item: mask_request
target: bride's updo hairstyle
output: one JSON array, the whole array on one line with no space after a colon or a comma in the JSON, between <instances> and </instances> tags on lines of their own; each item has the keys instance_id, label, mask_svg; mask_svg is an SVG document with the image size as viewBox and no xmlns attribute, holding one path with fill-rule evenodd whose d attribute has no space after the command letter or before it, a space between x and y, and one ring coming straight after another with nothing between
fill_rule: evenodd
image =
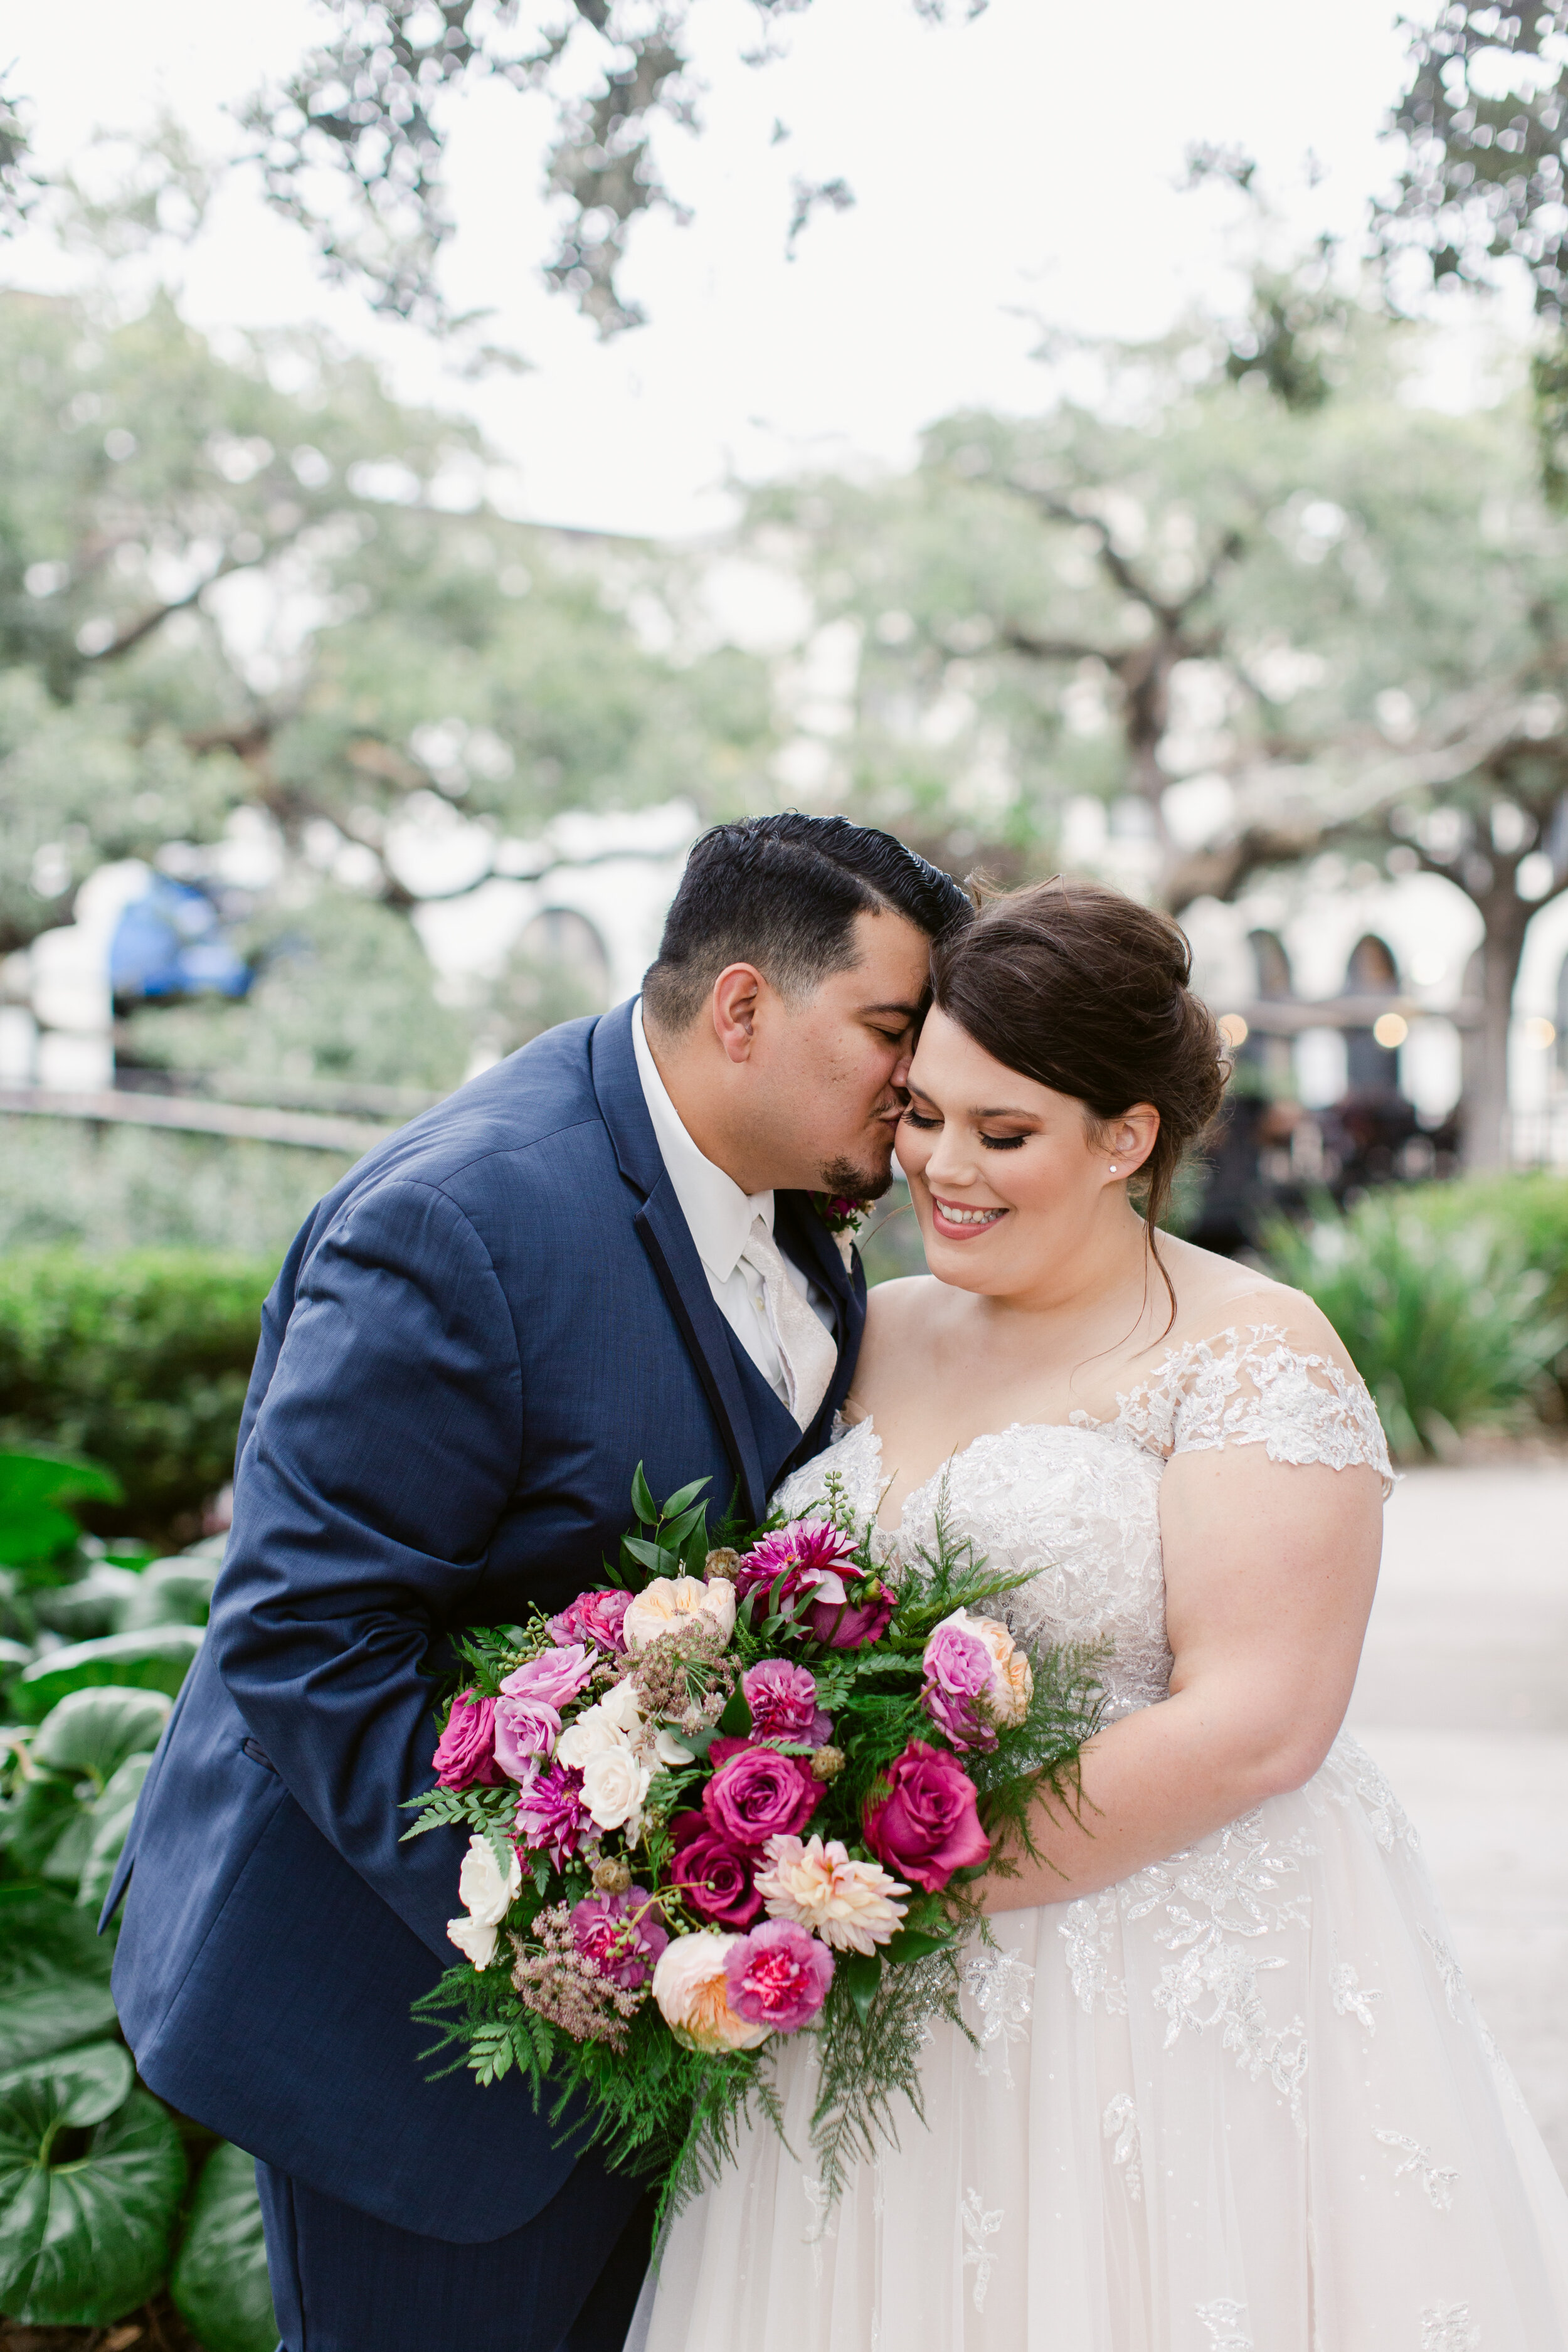
<instances>
[{"instance_id":1,"label":"bride's updo hairstyle","mask_svg":"<svg viewBox=\"0 0 1568 2352\"><path fill-rule=\"evenodd\" d=\"M972 922L934 945L931 961L932 1002L994 1060L1032 1081L1082 1102L1094 1135L1140 1102L1152 1104L1161 1115L1157 1139L1135 1182L1157 1264L1155 1232L1169 1205L1177 1170L1218 1110L1228 1072L1217 1024L1192 989L1189 943L1173 920L1112 889L1060 877L982 900Z\"/></svg>"}]
</instances>

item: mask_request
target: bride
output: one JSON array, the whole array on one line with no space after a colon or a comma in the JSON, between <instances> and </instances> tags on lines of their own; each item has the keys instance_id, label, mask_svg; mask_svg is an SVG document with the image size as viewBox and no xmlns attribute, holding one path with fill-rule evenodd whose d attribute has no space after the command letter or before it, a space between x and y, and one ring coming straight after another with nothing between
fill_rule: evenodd
<instances>
[{"instance_id":1,"label":"bride","mask_svg":"<svg viewBox=\"0 0 1568 2352\"><path fill-rule=\"evenodd\" d=\"M1331 1328L1303 1296L1155 1231L1182 1153L1218 1107L1221 1048L1173 925L1110 891L1057 882L995 899L933 959L933 1003L916 1052L900 1141L931 1274L875 1291L851 1402L830 1451L785 1482L782 1507L808 1509L831 1466L897 1551L931 1539L938 1504L997 1568L1033 1572L1003 1610L1032 1639L1102 1641L1108 1724L1084 1753L1082 1822L1041 1818L1043 1863L986 1884L994 1944L974 1940L963 1968L971 2040L933 2020L922 2063L923 2110L830 2207L809 2163L815 2063L808 2034L780 2048L788 2146L760 2123L716 2185L677 2218L629 2340L663 2352L1568 2352L1568 2200L1466 1988L1411 1829L1372 1759L1341 1732L1375 1582L1389 1459L1373 1408Z\"/></svg>"}]
</instances>

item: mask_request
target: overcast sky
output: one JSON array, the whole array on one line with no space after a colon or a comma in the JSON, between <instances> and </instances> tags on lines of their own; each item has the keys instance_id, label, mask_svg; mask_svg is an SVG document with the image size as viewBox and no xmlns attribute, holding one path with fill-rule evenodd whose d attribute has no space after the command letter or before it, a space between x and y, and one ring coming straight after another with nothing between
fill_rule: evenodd
<instances>
[{"instance_id":1,"label":"overcast sky","mask_svg":"<svg viewBox=\"0 0 1568 2352\"><path fill-rule=\"evenodd\" d=\"M1193 298L1225 299L1242 251L1232 199L1177 193L1189 142L1238 142L1255 154L1303 236L1323 227L1359 240L1370 192L1386 184L1394 158L1377 134L1397 85L1403 47L1387 0L1237 0L995 1L975 24L924 25L908 0L822 0L785 25L791 54L762 72L738 62L757 34L745 0L697 0L693 29L710 130L665 141L667 175L697 215L686 229L657 217L638 227L626 279L654 323L605 345L536 276L551 234L537 186L546 116L540 103L496 89L460 108L451 172L461 232L450 260L454 299L497 309L489 332L535 362L529 375L460 384L421 336L373 320L357 297L323 289L299 235L266 215L250 183L232 183L204 239L182 262L188 310L207 327L319 319L386 359L403 390L472 409L520 470L520 505L535 519L637 532L689 533L721 520L723 482L815 456L902 460L922 424L963 403L1026 410L1041 398L1037 320L1075 331L1136 334L1157 330ZM44 154L68 156L100 126L125 127L166 101L208 147L233 140L221 109L300 53L322 16L307 0L80 0L53 9L31 2L0 36L14 89L33 98ZM857 207L814 221L791 264L783 258L791 179L847 178ZM61 284L63 264L34 239L0 252L11 282Z\"/></svg>"}]
</instances>

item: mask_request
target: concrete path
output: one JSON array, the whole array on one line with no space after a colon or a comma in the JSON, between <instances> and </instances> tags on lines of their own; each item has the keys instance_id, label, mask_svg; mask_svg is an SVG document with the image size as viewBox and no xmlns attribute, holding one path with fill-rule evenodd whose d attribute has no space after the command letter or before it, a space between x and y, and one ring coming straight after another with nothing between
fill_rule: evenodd
<instances>
[{"instance_id":1,"label":"concrete path","mask_svg":"<svg viewBox=\"0 0 1568 2352\"><path fill-rule=\"evenodd\" d=\"M1417 1829L1452 1924L1454 1944L1481 2010L1511 2063L1563 2178L1568 2182L1568 1467L1524 1463L1521 1466L1420 1469L1403 1481L1387 1508L1383 1572L1348 1725L1387 1771Z\"/></svg>"}]
</instances>

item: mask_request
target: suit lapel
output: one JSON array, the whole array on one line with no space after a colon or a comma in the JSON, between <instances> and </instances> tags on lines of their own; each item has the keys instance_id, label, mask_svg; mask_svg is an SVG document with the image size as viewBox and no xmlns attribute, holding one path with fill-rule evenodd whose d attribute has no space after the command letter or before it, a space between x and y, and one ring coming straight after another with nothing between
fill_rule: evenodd
<instances>
[{"instance_id":1,"label":"suit lapel","mask_svg":"<svg viewBox=\"0 0 1568 2352\"><path fill-rule=\"evenodd\" d=\"M591 1052L595 1092L624 1178L645 1198L633 1221L700 1379L744 1492L747 1512L754 1523L766 1513L767 1487L755 1433L730 1348L729 1334L665 1169L644 1098L632 1041L632 1006L627 1003L603 1016L595 1029Z\"/></svg>"}]
</instances>

